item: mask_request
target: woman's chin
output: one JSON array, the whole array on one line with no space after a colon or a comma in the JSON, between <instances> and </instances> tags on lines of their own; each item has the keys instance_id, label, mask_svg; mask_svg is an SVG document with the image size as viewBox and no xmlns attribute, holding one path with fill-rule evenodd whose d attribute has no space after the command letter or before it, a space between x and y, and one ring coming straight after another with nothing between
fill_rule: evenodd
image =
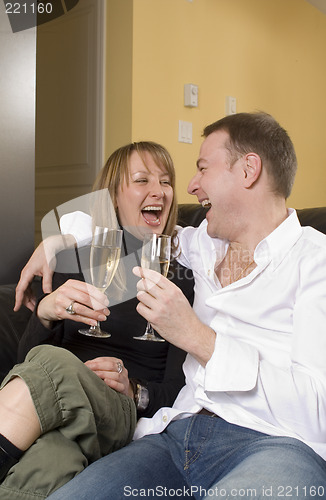
<instances>
[{"instance_id":1,"label":"woman's chin","mask_svg":"<svg viewBox=\"0 0 326 500\"><path fill-rule=\"evenodd\" d=\"M129 233L139 240L143 240L144 236L149 233L152 233L161 234L161 231L155 230L154 232L153 228L147 225L131 226L126 226L126 225L122 227Z\"/></svg>"},{"instance_id":2,"label":"woman's chin","mask_svg":"<svg viewBox=\"0 0 326 500\"><path fill-rule=\"evenodd\" d=\"M161 220L159 219L158 219L154 221L148 221L148 220L144 218L143 223L141 225L145 235L146 234L149 233L162 234L163 230L163 226L164 227Z\"/></svg>"}]
</instances>

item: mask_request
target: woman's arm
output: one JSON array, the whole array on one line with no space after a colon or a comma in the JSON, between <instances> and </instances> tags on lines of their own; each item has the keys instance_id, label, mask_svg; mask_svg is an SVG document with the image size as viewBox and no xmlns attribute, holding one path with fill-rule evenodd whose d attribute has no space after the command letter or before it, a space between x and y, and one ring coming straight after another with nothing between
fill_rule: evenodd
<instances>
[{"instance_id":1,"label":"woman's arm","mask_svg":"<svg viewBox=\"0 0 326 500\"><path fill-rule=\"evenodd\" d=\"M56 255L63 250L87 244L91 241L92 235L92 217L80 211L62 215L60 222L61 234L48 237L38 246L23 269L16 290L16 299L14 311L18 311L23 304L33 311L36 301L30 287L31 282L35 276L42 276L42 286L44 293L50 293L52 290L52 278L56 263Z\"/></svg>"},{"instance_id":2,"label":"woman's arm","mask_svg":"<svg viewBox=\"0 0 326 500\"><path fill-rule=\"evenodd\" d=\"M38 307L38 303L44 298L44 294L37 298L37 299L33 313L19 342L18 347L17 362L19 363L23 362L28 352L34 347L38 345L47 344L58 346L62 345L63 332L64 332L63 322L58 322L52 330L46 328L40 321L36 313ZM55 272L51 281L51 288L55 289L62 285L67 279L67 275L62 275Z\"/></svg>"},{"instance_id":3,"label":"woman's arm","mask_svg":"<svg viewBox=\"0 0 326 500\"><path fill-rule=\"evenodd\" d=\"M42 288L44 293L50 293L52 290L52 280L54 271L56 264L56 255L64 249L75 247L76 241L72 235L67 234L63 236L59 235L51 236L47 238L37 247L21 272L20 279L16 288L16 297L14 311L18 311L23 304L31 310L33 311L36 303L36 299L30 287L30 285L35 276L42 276Z\"/></svg>"},{"instance_id":4,"label":"woman's arm","mask_svg":"<svg viewBox=\"0 0 326 500\"><path fill-rule=\"evenodd\" d=\"M42 297L39 301L36 307L18 346L18 362L23 361L27 353L32 347L42 344L49 344L58 346L62 345L64 333L64 325L63 320L68 319L77 322L82 322L89 325L94 325L99 321L104 321L109 313L107 307L108 301L107 297L94 287L85 283L85 282L73 279L69 279L51 293ZM73 301L75 302L74 307L76 314L72 315L66 311L66 307ZM59 282L68 277L64 275L59 275L59 280L54 278L54 287Z\"/></svg>"},{"instance_id":5,"label":"woman's arm","mask_svg":"<svg viewBox=\"0 0 326 500\"><path fill-rule=\"evenodd\" d=\"M22 363L30 350L37 345L48 344L56 346L61 346L63 337L64 329L63 322L58 322L52 330L46 328L39 320L36 313L37 305L18 344L17 363Z\"/></svg>"}]
</instances>

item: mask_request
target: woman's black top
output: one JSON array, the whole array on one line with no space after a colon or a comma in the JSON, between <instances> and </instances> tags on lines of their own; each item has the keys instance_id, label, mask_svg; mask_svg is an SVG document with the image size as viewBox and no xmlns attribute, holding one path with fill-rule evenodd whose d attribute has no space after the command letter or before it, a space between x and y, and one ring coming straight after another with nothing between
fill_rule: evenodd
<instances>
[{"instance_id":1,"label":"woman's black top","mask_svg":"<svg viewBox=\"0 0 326 500\"><path fill-rule=\"evenodd\" d=\"M141 242L128 233L124 232L124 236L120 262L123 267L127 281L127 286L123 294L115 293L113 283L108 289L110 316L100 325L113 335L109 338L97 338L85 336L77 332L79 328L85 328L85 324L79 323L69 320L55 322L51 330L44 327L34 312L20 341L18 351L18 362L22 362L30 349L36 345L49 344L66 348L83 361L104 356L112 356L122 359L130 377L138 380L149 389L149 406L138 416L152 416L160 407L172 405L178 393L184 384L184 376L182 366L186 353L167 342L157 342L139 341L132 337L144 334L146 326L146 320L136 312L138 301L136 297L136 284L139 279L132 274L131 270L134 265L139 265L140 260ZM89 261L89 247L75 251L64 252L58 259L57 269L62 271L67 266L83 272L70 273L62 272L55 272L53 280L53 290L69 279L87 280L87 265ZM171 263L168 278L179 286L192 305L194 284L192 272L179 264L175 260Z\"/></svg>"}]
</instances>

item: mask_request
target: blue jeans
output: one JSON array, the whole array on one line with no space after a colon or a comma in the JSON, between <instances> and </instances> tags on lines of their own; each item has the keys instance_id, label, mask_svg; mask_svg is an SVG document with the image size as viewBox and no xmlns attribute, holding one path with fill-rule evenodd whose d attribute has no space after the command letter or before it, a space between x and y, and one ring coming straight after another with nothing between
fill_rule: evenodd
<instances>
[{"instance_id":1,"label":"blue jeans","mask_svg":"<svg viewBox=\"0 0 326 500\"><path fill-rule=\"evenodd\" d=\"M147 436L99 460L88 467L71 481L50 496L50 500L118 500L137 497L148 498L184 498L203 499L216 498L249 499L288 498L297 499L326 498L326 462L309 447L298 440L284 437L274 437L231 424L217 417L202 415L196 415L191 417L171 423L163 433Z\"/></svg>"}]
</instances>

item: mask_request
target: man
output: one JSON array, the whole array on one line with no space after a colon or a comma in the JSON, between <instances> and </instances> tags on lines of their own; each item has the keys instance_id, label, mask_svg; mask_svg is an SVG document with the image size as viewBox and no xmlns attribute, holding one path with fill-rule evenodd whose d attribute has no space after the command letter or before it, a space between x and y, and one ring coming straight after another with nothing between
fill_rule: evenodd
<instances>
[{"instance_id":1,"label":"man","mask_svg":"<svg viewBox=\"0 0 326 500\"><path fill-rule=\"evenodd\" d=\"M180 232L181 262L192 268L196 280L194 309L190 307L179 289L153 271L136 268L135 273L140 277L137 309L165 339L189 352L184 367L186 382L172 408L162 408L150 419L140 419L135 434L135 441L121 450L94 463L69 483L52 495L50 499L118 499L137 496L153 497L170 496L188 497L277 498L284 496L295 498L326 497L326 337L324 333L326 314L326 236L310 228L301 228L294 210L286 210L286 199L290 194L296 170L296 157L292 143L284 129L269 115L240 113L226 117L205 128L195 176L187 189L209 208L205 220L199 228L186 228Z\"/></svg>"}]
</instances>

